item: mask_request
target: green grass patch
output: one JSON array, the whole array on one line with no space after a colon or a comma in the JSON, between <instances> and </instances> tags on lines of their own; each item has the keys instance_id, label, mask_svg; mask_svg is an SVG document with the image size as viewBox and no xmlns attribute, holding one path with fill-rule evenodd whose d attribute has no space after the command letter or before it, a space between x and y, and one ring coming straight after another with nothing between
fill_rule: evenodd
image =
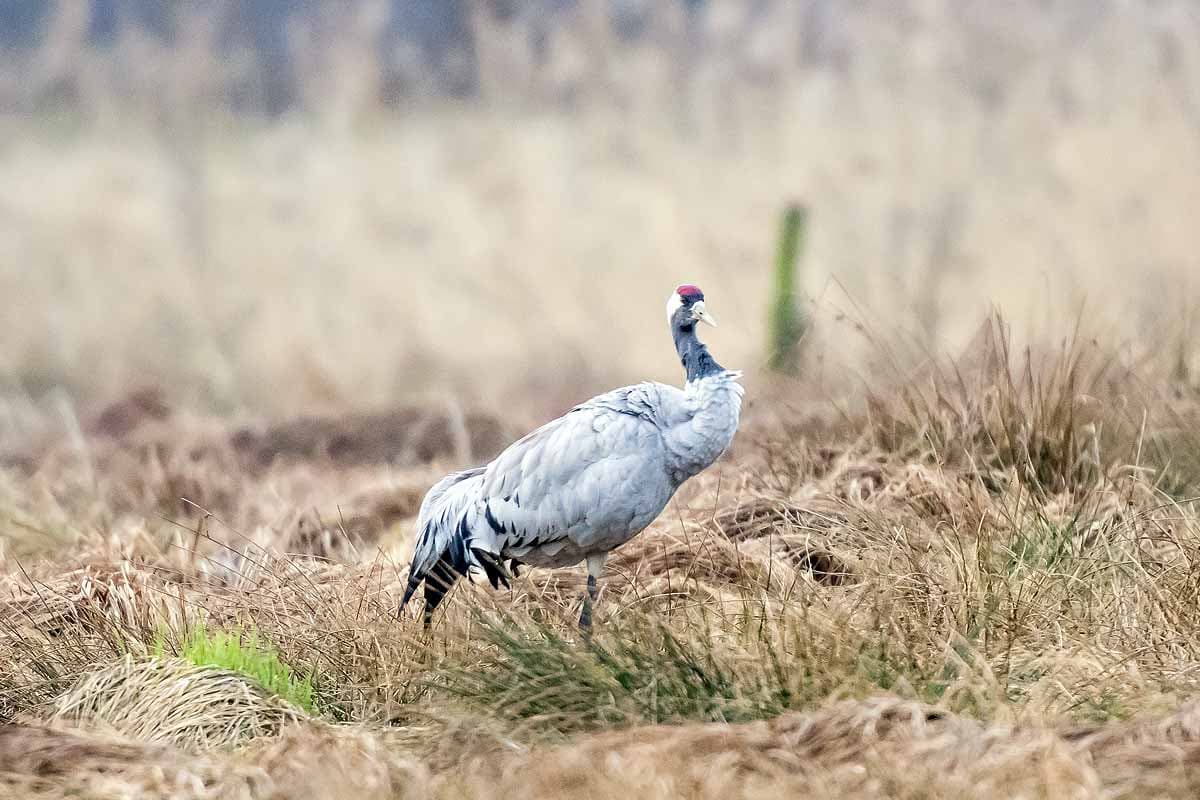
<instances>
[{"instance_id":1,"label":"green grass patch","mask_svg":"<svg viewBox=\"0 0 1200 800\"><path fill-rule=\"evenodd\" d=\"M1008 574L1015 574L1024 569L1059 570L1066 567L1074 555L1073 544L1076 534L1076 523L1072 521L1058 525L1043 517L1039 517L1030 525L1018 530L1006 552L1006 570Z\"/></svg>"},{"instance_id":2,"label":"green grass patch","mask_svg":"<svg viewBox=\"0 0 1200 800\"><path fill-rule=\"evenodd\" d=\"M566 636L560 628L502 615L494 618L480 616L478 624L486 643L464 660L469 666L449 668L437 676L438 689L492 716L531 723L533 729L559 734L635 725L692 722L745 722L772 718L786 711L816 709L834 692L843 697L864 697L885 690L936 704L952 686L956 693L948 707L985 717L992 712L987 702L962 689L980 682L970 669L976 658L965 638L953 649L957 657L932 653L925 659L889 644L888 638L874 633L835 641L815 640L797 617L754 618L748 614L713 618L701 612L669 621L656 615L629 612L605 620L590 643Z\"/></svg>"},{"instance_id":3,"label":"green grass patch","mask_svg":"<svg viewBox=\"0 0 1200 800\"><path fill-rule=\"evenodd\" d=\"M756 643L754 658L743 652L744 662L713 647L713 638L695 632L685 637L654 620L610 621L591 643L572 640L550 625L523 623L504 618L480 620L488 645L482 659L467 669L452 670L443 675L443 686L453 695L505 718L535 720L543 726L562 733L634 724L697 721L739 722L772 717L794 705L790 678L766 641Z\"/></svg>"},{"instance_id":4,"label":"green grass patch","mask_svg":"<svg viewBox=\"0 0 1200 800\"><path fill-rule=\"evenodd\" d=\"M317 714L316 694L312 674L303 675L281 660L278 653L268 643L259 641L256 631L237 631L209 630L202 625L193 628L181 645L179 656L198 666L214 666L242 674L258 682L263 688L311 714ZM155 643L154 654L159 657L164 656L165 646L161 639Z\"/></svg>"}]
</instances>

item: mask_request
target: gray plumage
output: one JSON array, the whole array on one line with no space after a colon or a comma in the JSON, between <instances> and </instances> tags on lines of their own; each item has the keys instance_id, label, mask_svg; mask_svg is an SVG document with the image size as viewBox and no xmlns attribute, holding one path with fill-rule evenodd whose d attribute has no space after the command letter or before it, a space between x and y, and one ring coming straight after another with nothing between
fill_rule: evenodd
<instances>
[{"instance_id":1,"label":"gray plumage","mask_svg":"<svg viewBox=\"0 0 1200 800\"><path fill-rule=\"evenodd\" d=\"M426 621L456 578L474 567L482 569L493 585L508 584L509 572L503 562L555 568L588 560L589 590L580 624L590 625L590 601L596 596L595 583L607 554L645 529L661 512L681 484L712 464L730 444L738 425L743 388L737 381L741 374L720 368L694 334L695 322L710 319L698 289L687 284L676 291L667 307L675 345L689 377L684 389L651 382L616 389L589 400L509 446L487 466L454 473L439 481L424 498L417 520L418 538L402 607L424 580L426 584Z\"/></svg>"}]
</instances>

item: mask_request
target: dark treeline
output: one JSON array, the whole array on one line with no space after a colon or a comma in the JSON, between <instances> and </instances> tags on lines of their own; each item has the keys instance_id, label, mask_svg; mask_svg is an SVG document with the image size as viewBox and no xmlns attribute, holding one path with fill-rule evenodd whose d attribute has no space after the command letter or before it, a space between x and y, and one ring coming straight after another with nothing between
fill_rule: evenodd
<instances>
[{"instance_id":1,"label":"dark treeline","mask_svg":"<svg viewBox=\"0 0 1200 800\"><path fill-rule=\"evenodd\" d=\"M86 43L102 48L118 42L123 32L133 29L169 44L175 39L182 12L212 14L217 23L219 47L227 50L248 49L256 59L262 81L252 102L270 112L281 112L293 103L298 85L288 41L289 26L306 18L353 13L356 5L352 0L0 0L0 47L12 53L35 52L45 38L62 3L88 3ZM534 52L558 20L582 0L384 0L387 21L376 44L382 54L401 43L416 52L435 89L453 95L471 95L478 86L477 63L470 15L473 7L505 23L520 18L526 22ZM614 32L622 38L637 38L644 26L652 0L605 0ZM402 76L386 76L395 96L403 94ZM684 9L695 13L707 0L677 0Z\"/></svg>"}]
</instances>

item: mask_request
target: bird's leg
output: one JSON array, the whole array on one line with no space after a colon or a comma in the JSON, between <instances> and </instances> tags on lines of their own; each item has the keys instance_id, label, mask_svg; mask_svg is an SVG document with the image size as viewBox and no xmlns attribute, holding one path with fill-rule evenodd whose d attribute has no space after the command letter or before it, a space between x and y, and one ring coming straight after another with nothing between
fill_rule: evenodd
<instances>
[{"instance_id":1,"label":"bird's leg","mask_svg":"<svg viewBox=\"0 0 1200 800\"><path fill-rule=\"evenodd\" d=\"M598 593L596 580L594 576L589 575L587 581L587 593L584 598L583 605L579 622L580 627L585 636L589 636L592 628L592 620L593 604Z\"/></svg>"},{"instance_id":2,"label":"bird's leg","mask_svg":"<svg viewBox=\"0 0 1200 800\"><path fill-rule=\"evenodd\" d=\"M590 637L592 626L592 618L593 608L598 596L598 586L597 579L602 573L607 554L601 554L596 556L588 556L587 561L588 574L587 585L587 592L584 599L579 623L581 630L586 637Z\"/></svg>"}]
</instances>

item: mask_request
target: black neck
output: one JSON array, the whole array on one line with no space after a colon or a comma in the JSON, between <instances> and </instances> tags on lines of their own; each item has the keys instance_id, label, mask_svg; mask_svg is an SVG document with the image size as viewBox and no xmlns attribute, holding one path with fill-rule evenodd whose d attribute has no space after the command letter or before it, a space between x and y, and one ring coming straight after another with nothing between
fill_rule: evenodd
<instances>
[{"instance_id":1,"label":"black neck","mask_svg":"<svg viewBox=\"0 0 1200 800\"><path fill-rule=\"evenodd\" d=\"M707 347L697 337L694 322L689 321L672 325L673 339L679 356L686 372L686 380L689 382L722 372L724 368L720 366L710 354Z\"/></svg>"}]
</instances>

